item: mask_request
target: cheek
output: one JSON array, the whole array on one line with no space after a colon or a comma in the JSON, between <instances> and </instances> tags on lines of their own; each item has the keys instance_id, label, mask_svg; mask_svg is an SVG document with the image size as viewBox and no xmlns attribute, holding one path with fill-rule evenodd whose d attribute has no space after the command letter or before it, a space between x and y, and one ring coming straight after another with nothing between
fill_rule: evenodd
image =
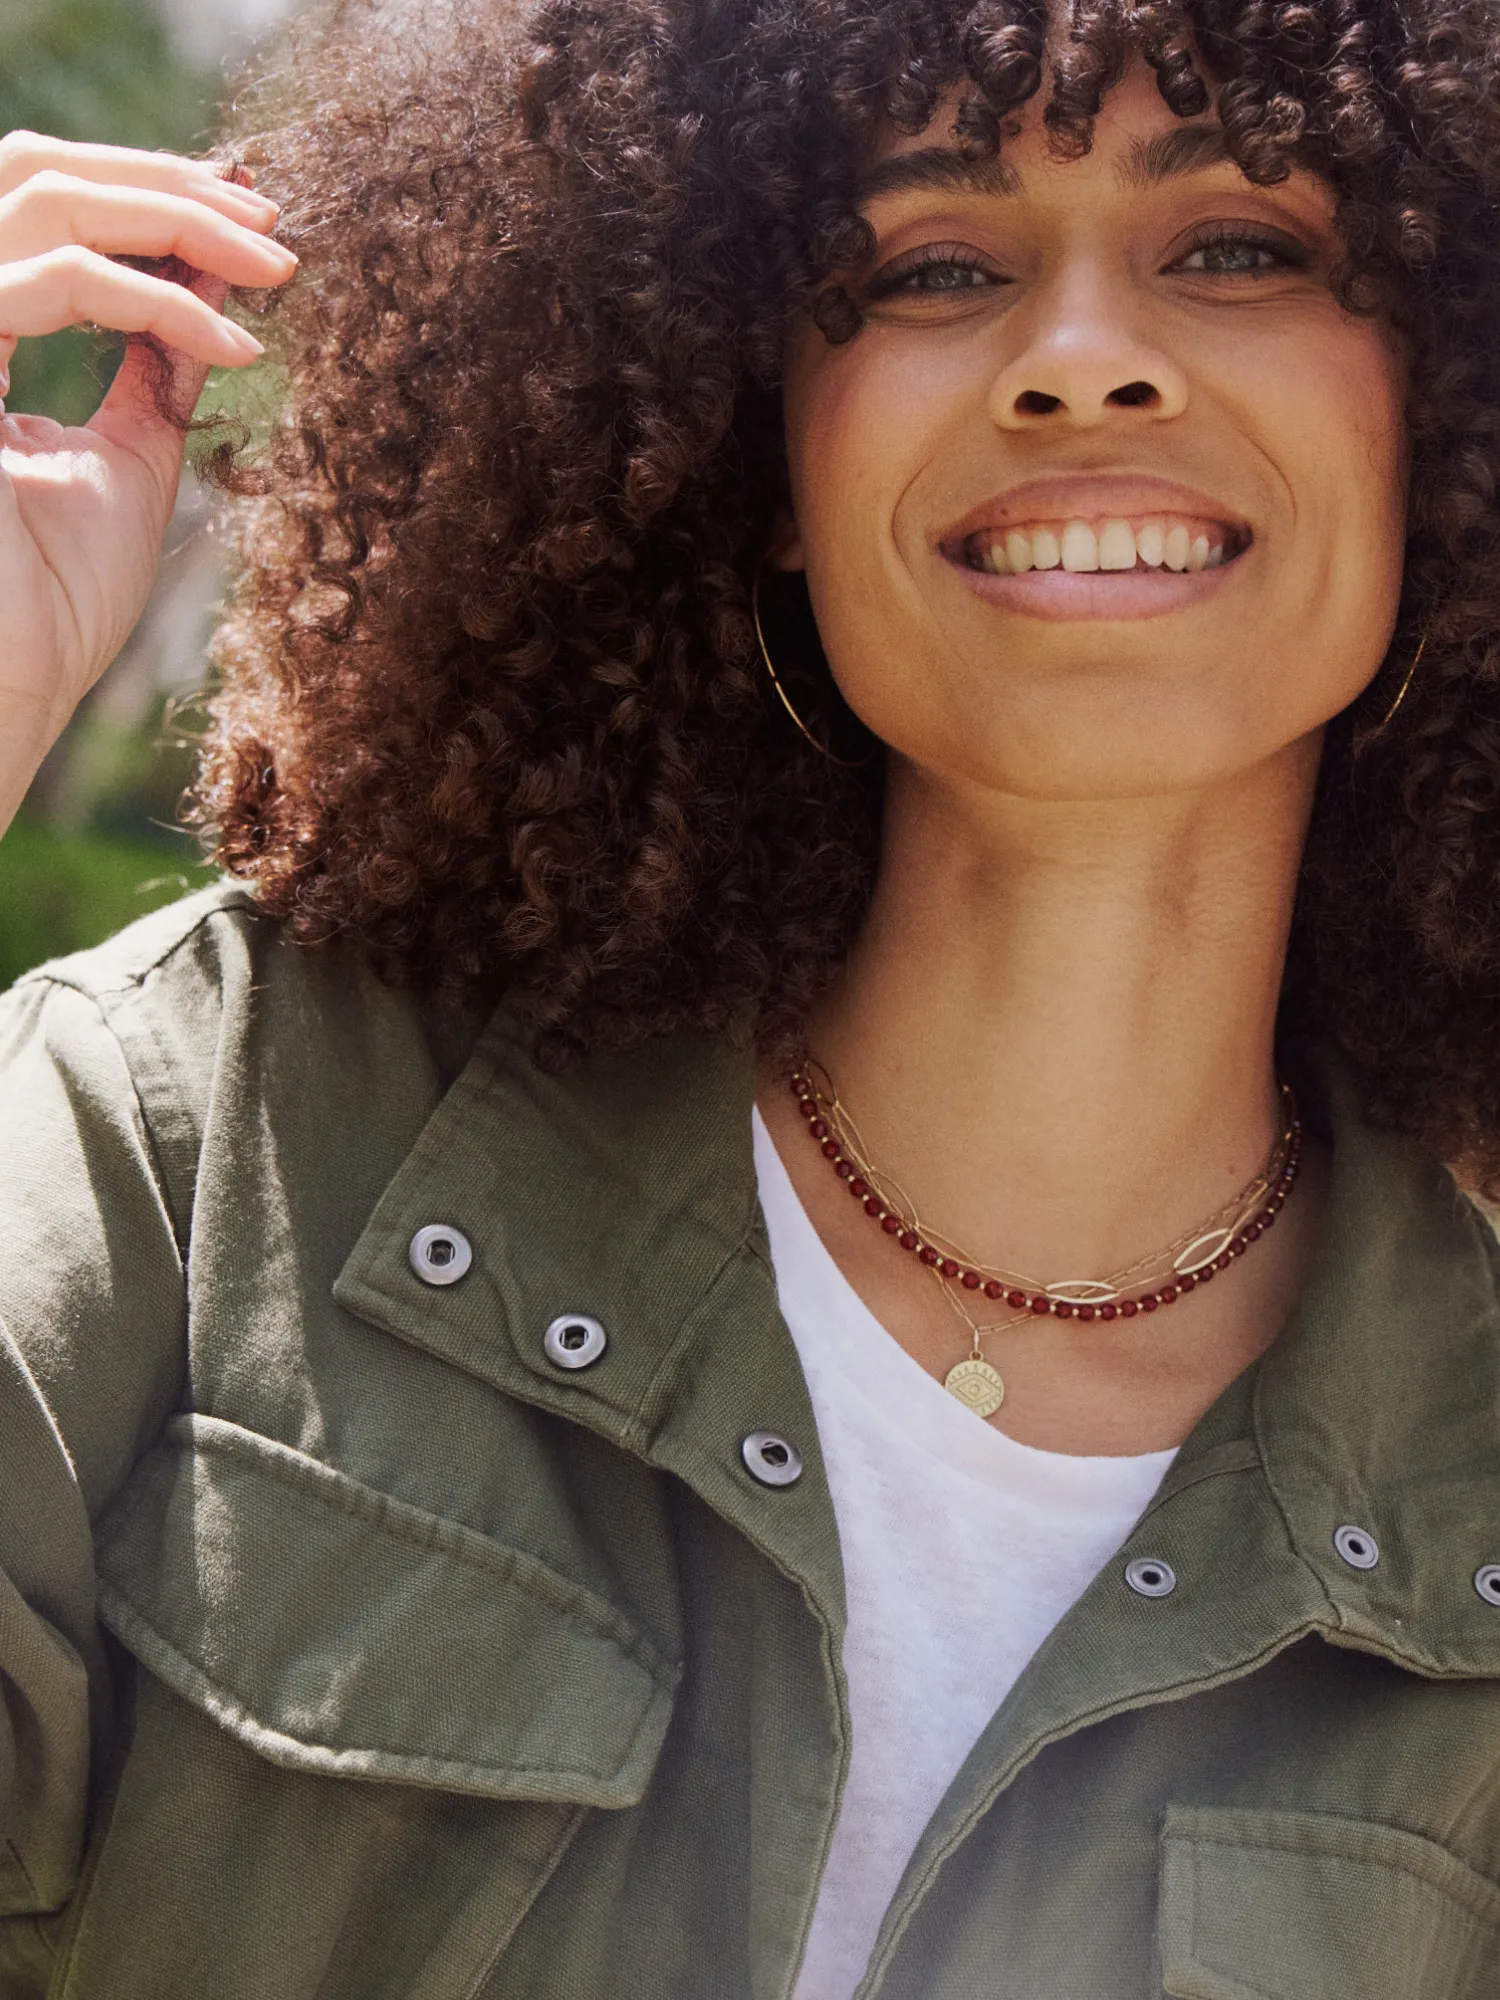
<instances>
[{"instance_id":1,"label":"cheek","mask_svg":"<svg viewBox=\"0 0 1500 2000\"><path fill-rule=\"evenodd\" d=\"M1404 556L1407 461L1405 368L1378 324L1339 316L1322 322L1315 338L1296 342L1288 351L1257 356L1259 422L1255 428L1280 470L1289 496L1295 537L1292 555L1319 572L1319 582L1340 597L1361 593L1378 617L1395 608Z\"/></svg>"}]
</instances>

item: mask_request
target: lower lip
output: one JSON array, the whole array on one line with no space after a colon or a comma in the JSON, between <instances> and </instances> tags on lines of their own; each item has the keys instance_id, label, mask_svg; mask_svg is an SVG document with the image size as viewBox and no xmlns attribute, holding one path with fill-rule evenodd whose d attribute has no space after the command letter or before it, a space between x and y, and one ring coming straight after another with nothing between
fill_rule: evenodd
<instances>
[{"instance_id":1,"label":"lower lip","mask_svg":"<svg viewBox=\"0 0 1500 2000\"><path fill-rule=\"evenodd\" d=\"M1140 621L1157 617L1202 603L1222 587L1244 559L1239 555L1211 569L1194 572L1151 570L1071 572L1060 568L1001 576L952 563L970 589L987 603L1026 616L1044 620Z\"/></svg>"}]
</instances>

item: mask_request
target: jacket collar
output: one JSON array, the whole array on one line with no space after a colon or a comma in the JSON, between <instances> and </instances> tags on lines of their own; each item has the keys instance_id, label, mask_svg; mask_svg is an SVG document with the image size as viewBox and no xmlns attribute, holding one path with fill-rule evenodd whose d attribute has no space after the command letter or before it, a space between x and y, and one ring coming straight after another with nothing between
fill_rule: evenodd
<instances>
[{"instance_id":1,"label":"jacket collar","mask_svg":"<svg viewBox=\"0 0 1500 2000\"><path fill-rule=\"evenodd\" d=\"M379 1202L333 1289L339 1304L512 1396L586 1426L685 1481L801 1585L833 1635L843 1628L843 1587L837 1535L808 1393L790 1335L780 1317L750 1150L753 1069L748 1056L713 1038L685 1036L591 1063L562 1077L543 1074L528 1059L520 1030L502 1007ZM433 1288L417 1279L407 1254L414 1232L435 1221L462 1229L475 1251L471 1271L453 1287ZM542 1341L549 1323L563 1314L589 1314L609 1336L603 1358L586 1370L567 1374L548 1361ZM740 1454L744 1438L758 1430L777 1432L801 1452L805 1469L797 1484L773 1491L753 1481Z\"/></svg>"},{"instance_id":2,"label":"jacket collar","mask_svg":"<svg viewBox=\"0 0 1500 2000\"><path fill-rule=\"evenodd\" d=\"M777 1305L749 1143L753 1069L747 1056L714 1039L682 1036L552 1078L530 1064L517 1028L502 1009L379 1202L334 1288L341 1305L511 1395L585 1425L684 1480L802 1584L833 1630L842 1625L842 1581L836 1532L802 1369ZM1216 1473L1260 1468L1292 1546L1296 1620L1315 1619L1335 1641L1378 1651L1425 1675L1500 1674L1500 1612L1475 1591L1475 1570L1500 1558L1500 1309L1492 1233L1446 1172L1366 1124L1336 1063L1319 1063L1334 1150L1324 1242L1301 1300L1275 1348L1206 1415L1178 1455L1152 1511ZM475 1249L469 1276L449 1289L422 1284L407 1261L411 1236L432 1221L459 1227ZM546 1326L566 1312L597 1317L610 1337L604 1358L588 1370L565 1375L545 1358ZM759 1428L781 1433L801 1450L807 1468L797 1485L772 1492L752 1481L739 1456L742 1437ZM1367 1530L1381 1551L1374 1570L1354 1570L1335 1549L1333 1531L1348 1524Z\"/></svg>"}]
</instances>

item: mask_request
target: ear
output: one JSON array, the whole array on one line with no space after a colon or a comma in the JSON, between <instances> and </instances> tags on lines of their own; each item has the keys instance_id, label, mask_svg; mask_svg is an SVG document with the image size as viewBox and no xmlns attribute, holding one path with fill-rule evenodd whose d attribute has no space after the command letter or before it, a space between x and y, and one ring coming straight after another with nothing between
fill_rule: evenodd
<instances>
[{"instance_id":1,"label":"ear","mask_svg":"<svg viewBox=\"0 0 1500 2000\"><path fill-rule=\"evenodd\" d=\"M793 514L787 511L778 515L773 528L765 559L770 566L784 572L796 572L806 569L799 531Z\"/></svg>"}]
</instances>

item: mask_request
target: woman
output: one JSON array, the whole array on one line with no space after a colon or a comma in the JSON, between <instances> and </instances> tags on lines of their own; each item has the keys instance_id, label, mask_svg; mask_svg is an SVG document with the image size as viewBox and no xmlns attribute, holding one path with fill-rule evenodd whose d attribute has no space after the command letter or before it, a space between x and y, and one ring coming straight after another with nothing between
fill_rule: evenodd
<instances>
[{"instance_id":1,"label":"woman","mask_svg":"<svg viewBox=\"0 0 1500 2000\"><path fill-rule=\"evenodd\" d=\"M82 957L42 969L7 997L1 1111L5 1993L110 1996L1478 2000L1500 1973L1500 1303L1480 1194L1500 1185L1497 920L1498 24L1482 6L867 7L854 0L498 5L336 20L284 67L242 157L283 205L280 228L302 258L280 301L266 301L288 414L243 492L246 577L222 635L198 806L229 881ZM200 165L12 138L0 149L0 326L17 339L80 318L145 334L86 434L11 418L3 431L7 799L128 627L149 580L182 443L171 419L253 343L217 312L229 286L271 293L293 271L271 240L276 210Z\"/></svg>"}]
</instances>

